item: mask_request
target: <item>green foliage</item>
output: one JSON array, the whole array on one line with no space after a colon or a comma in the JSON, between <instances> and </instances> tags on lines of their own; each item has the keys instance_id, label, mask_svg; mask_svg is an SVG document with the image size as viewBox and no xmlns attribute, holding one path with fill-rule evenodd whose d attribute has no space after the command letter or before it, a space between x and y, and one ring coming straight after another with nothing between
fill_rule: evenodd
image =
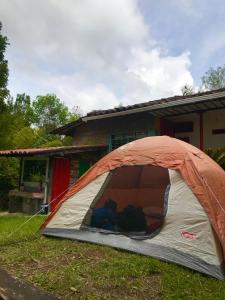
<instances>
[{"instance_id":1,"label":"green foliage","mask_svg":"<svg viewBox=\"0 0 225 300\"><path fill-rule=\"evenodd\" d=\"M15 101L9 97L4 103L4 111L0 111L0 149L30 148L37 147L54 147L66 145L70 145L72 143L72 139L67 137L61 137L57 135L53 135L48 132L53 129L77 117L76 115L71 113L67 107L54 95L38 96L32 104L30 97L25 94L18 94ZM12 160L9 158L4 158L0 164L0 189L4 195L18 184L19 169L18 159ZM2 202L3 196L0 194L0 203Z\"/></svg>"},{"instance_id":2,"label":"green foliage","mask_svg":"<svg viewBox=\"0 0 225 300\"><path fill-rule=\"evenodd\" d=\"M51 130L72 120L78 119L80 117L75 113L71 113L66 105L62 102L54 95L38 96L32 103L30 97L25 94L18 94L15 101L9 97L5 103L5 107L4 111L0 112L0 149L21 148L44 147L69 145L72 141L72 139L50 134Z\"/></svg>"},{"instance_id":3,"label":"green foliage","mask_svg":"<svg viewBox=\"0 0 225 300\"><path fill-rule=\"evenodd\" d=\"M194 94L194 87L190 85L187 84L183 86L181 90L183 96L191 95Z\"/></svg>"},{"instance_id":4,"label":"green foliage","mask_svg":"<svg viewBox=\"0 0 225 300\"><path fill-rule=\"evenodd\" d=\"M68 146L72 145L72 142L73 138L69 136L65 136L62 140L62 142L64 146Z\"/></svg>"},{"instance_id":5,"label":"green foliage","mask_svg":"<svg viewBox=\"0 0 225 300\"><path fill-rule=\"evenodd\" d=\"M206 90L214 90L218 89L225 88L225 65L216 68L212 68L212 66L201 78L201 87L197 89L190 85L186 84L181 88L182 95L191 95L198 92L198 93L203 92Z\"/></svg>"},{"instance_id":6,"label":"green foliage","mask_svg":"<svg viewBox=\"0 0 225 300\"><path fill-rule=\"evenodd\" d=\"M6 190L10 188L12 188L16 186L18 182L19 160L15 158L11 158L1 157L0 160L0 189L1 191Z\"/></svg>"},{"instance_id":7,"label":"green foliage","mask_svg":"<svg viewBox=\"0 0 225 300\"><path fill-rule=\"evenodd\" d=\"M19 176L19 166L20 164L18 159L14 158L10 158L0 157L0 210L6 210L8 205L8 191L18 186Z\"/></svg>"},{"instance_id":8,"label":"green foliage","mask_svg":"<svg viewBox=\"0 0 225 300\"><path fill-rule=\"evenodd\" d=\"M14 133L13 138L13 143L16 147L17 148L31 148L35 145L36 141L38 138L38 134L37 129L36 129L29 127L22 127L22 128Z\"/></svg>"},{"instance_id":9,"label":"green foliage","mask_svg":"<svg viewBox=\"0 0 225 300\"><path fill-rule=\"evenodd\" d=\"M53 135L48 132L53 129L71 120L78 118L76 114L71 113L67 107L54 95L38 96L32 104L30 97L25 94L18 94L15 101L9 97L4 103L4 111L0 111L0 149L30 148L37 147L56 147L66 145L71 145L73 139L69 137L61 137L57 135ZM3 158L0 162L0 191L2 191L0 197L0 205L3 199L10 189L18 186L19 166L18 159Z\"/></svg>"},{"instance_id":10,"label":"green foliage","mask_svg":"<svg viewBox=\"0 0 225 300\"><path fill-rule=\"evenodd\" d=\"M209 149L205 150L205 153L209 156L215 161L225 170L225 148L221 148L217 149Z\"/></svg>"},{"instance_id":11,"label":"green foliage","mask_svg":"<svg viewBox=\"0 0 225 300\"><path fill-rule=\"evenodd\" d=\"M36 174L32 174L31 179L32 182L44 182L45 178L45 175L44 175L40 173L34 173Z\"/></svg>"},{"instance_id":12,"label":"green foliage","mask_svg":"<svg viewBox=\"0 0 225 300\"><path fill-rule=\"evenodd\" d=\"M5 100L8 94L7 86L8 78L8 65L6 60L5 59L5 54L6 48L8 44L7 37L3 36L1 33L2 25L0 21L0 148L3 149L7 147L7 146L11 144L10 139L10 137L6 135L6 130L9 131L11 130L11 121L7 105L5 102Z\"/></svg>"},{"instance_id":13,"label":"green foliage","mask_svg":"<svg viewBox=\"0 0 225 300\"><path fill-rule=\"evenodd\" d=\"M203 88L207 90L211 90L223 88L225 87L225 64L224 66L216 68L217 69L210 68L205 74L202 78L202 82Z\"/></svg>"},{"instance_id":14,"label":"green foliage","mask_svg":"<svg viewBox=\"0 0 225 300\"><path fill-rule=\"evenodd\" d=\"M0 113L5 110L5 105L4 101L6 98L8 94L7 86L8 78L8 63L6 59L5 58L5 53L8 42L7 37L2 35L1 33L2 25L0 21Z\"/></svg>"},{"instance_id":15,"label":"green foliage","mask_svg":"<svg viewBox=\"0 0 225 300\"><path fill-rule=\"evenodd\" d=\"M63 146L63 142L59 139L55 139L51 141L49 141L41 145L43 147L59 147Z\"/></svg>"},{"instance_id":16,"label":"green foliage","mask_svg":"<svg viewBox=\"0 0 225 300\"><path fill-rule=\"evenodd\" d=\"M32 109L30 96L24 93L22 94L18 94L14 103L12 101L12 105L13 113L16 114L17 118L21 118L22 119L25 126L29 126L32 124L33 120L33 109Z\"/></svg>"},{"instance_id":17,"label":"green foliage","mask_svg":"<svg viewBox=\"0 0 225 300\"><path fill-rule=\"evenodd\" d=\"M14 128L13 124L15 120L14 120L12 115L7 111L5 112L0 112L0 149L8 149L13 147L12 136L14 132Z\"/></svg>"},{"instance_id":18,"label":"green foliage","mask_svg":"<svg viewBox=\"0 0 225 300\"><path fill-rule=\"evenodd\" d=\"M45 96L37 96L35 100L34 100L32 104L33 114L33 123L37 126L43 128L44 128L47 133L51 132L52 130L73 120L77 117L76 116L70 112L67 106L56 97L57 96L52 94L48 94Z\"/></svg>"}]
</instances>

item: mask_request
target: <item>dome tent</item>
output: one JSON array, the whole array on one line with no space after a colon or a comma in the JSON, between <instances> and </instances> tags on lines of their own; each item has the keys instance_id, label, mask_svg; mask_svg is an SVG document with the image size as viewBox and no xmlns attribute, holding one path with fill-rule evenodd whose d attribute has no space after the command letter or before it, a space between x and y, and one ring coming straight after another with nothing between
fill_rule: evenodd
<instances>
[{"instance_id":1,"label":"dome tent","mask_svg":"<svg viewBox=\"0 0 225 300\"><path fill-rule=\"evenodd\" d=\"M225 279L223 267L225 250L225 173L217 164L201 151L193 146L179 140L165 136L150 137L134 141L118 148L101 159L73 185L56 208L48 217L42 227L42 234L108 245L147 255L171 262L177 263L221 279ZM129 203L135 206L142 207L144 212L148 211L153 213L146 213L147 222L150 229L156 217L164 222L159 222L158 234L138 240L119 232L107 234L97 230L89 230L88 226L83 226L89 224L90 214L94 207L101 207L109 197L117 202L117 208L121 211Z\"/></svg>"}]
</instances>

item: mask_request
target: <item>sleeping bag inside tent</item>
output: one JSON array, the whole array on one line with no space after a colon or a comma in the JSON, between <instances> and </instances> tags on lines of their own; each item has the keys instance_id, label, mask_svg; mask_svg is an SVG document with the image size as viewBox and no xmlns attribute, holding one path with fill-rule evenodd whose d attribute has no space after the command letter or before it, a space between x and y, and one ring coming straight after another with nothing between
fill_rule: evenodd
<instances>
[{"instance_id":1,"label":"sleeping bag inside tent","mask_svg":"<svg viewBox=\"0 0 225 300\"><path fill-rule=\"evenodd\" d=\"M220 279L225 279L224 265L225 241L225 172L203 152L191 145L179 140L165 136L150 137L134 141L118 148L101 159L73 185L42 226L42 233L46 235L79 240L108 245L161 259L179 264Z\"/></svg>"}]
</instances>

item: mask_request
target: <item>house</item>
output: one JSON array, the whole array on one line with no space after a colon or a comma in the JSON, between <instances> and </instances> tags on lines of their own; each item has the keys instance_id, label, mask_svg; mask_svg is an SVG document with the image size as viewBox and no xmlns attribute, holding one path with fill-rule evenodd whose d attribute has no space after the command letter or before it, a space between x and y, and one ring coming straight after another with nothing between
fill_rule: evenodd
<instances>
[{"instance_id":1,"label":"house","mask_svg":"<svg viewBox=\"0 0 225 300\"><path fill-rule=\"evenodd\" d=\"M50 204L49 208L53 210L55 206L60 200L70 184L74 183L85 171L99 159L107 153L120 146L131 141L148 136L161 135L169 135L185 141L203 150L210 148L216 148L225 147L225 89L218 89L220 90L209 91L186 96L178 96L122 107L105 110L93 111L78 120L56 129L52 133L63 135L72 136L73 140L72 146L68 147L61 147L42 149L21 149L5 151L0 151L0 156L13 156L21 158L21 167L20 186L19 190L10 192L10 200L11 210L21 210L25 212L34 212L39 210L41 206ZM19 203L18 198L27 200L20 201L19 208L16 206Z\"/></svg>"}]
</instances>

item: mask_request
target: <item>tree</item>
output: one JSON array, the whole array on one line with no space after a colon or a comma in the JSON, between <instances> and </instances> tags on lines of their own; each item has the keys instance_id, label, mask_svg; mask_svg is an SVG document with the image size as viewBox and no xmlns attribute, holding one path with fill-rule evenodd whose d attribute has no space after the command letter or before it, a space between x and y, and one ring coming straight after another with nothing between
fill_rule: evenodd
<instances>
[{"instance_id":1,"label":"tree","mask_svg":"<svg viewBox=\"0 0 225 300\"><path fill-rule=\"evenodd\" d=\"M4 101L8 95L7 85L8 79L8 63L6 59L5 58L5 53L8 42L7 37L2 35L1 33L2 25L0 21L0 113L5 110L5 105Z\"/></svg>"},{"instance_id":2,"label":"tree","mask_svg":"<svg viewBox=\"0 0 225 300\"><path fill-rule=\"evenodd\" d=\"M210 68L205 74L202 78L202 85L203 89L209 90L213 90L223 88L225 87L225 64L224 66L216 68L217 69Z\"/></svg>"},{"instance_id":3,"label":"tree","mask_svg":"<svg viewBox=\"0 0 225 300\"><path fill-rule=\"evenodd\" d=\"M30 96L24 93L22 94L17 94L16 100L12 104L13 113L18 117L16 118L21 118L23 121L25 126L29 126L32 124L33 118L33 111L32 109Z\"/></svg>"},{"instance_id":4,"label":"tree","mask_svg":"<svg viewBox=\"0 0 225 300\"><path fill-rule=\"evenodd\" d=\"M2 25L0 21L0 148L2 149L6 148L11 145L11 141L10 134L12 131L12 125L10 115L10 103L6 103L5 101L8 95L7 85L8 79L8 64L6 59L5 58L5 53L8 42L7 37L1 34L2 26Z\"/></svg>"},{"instance_id":5,"label":"tree","mask_svg":"<svg viewBox=\"0 0 225 300\"><path fill-rule=\"evenodd\" d=\"M194 87L190 85L187 84L183 86L181 90L183 96L191 95L194 94Z\"/></svg>"},{"instance_id":6,"label":"tree","mask_svg":"<svg viewBox=\"0 0 225 300\"><path fill-rule=\"evenodd\" d=\"M48 94L45 96L37 96L35 100L34 100L32 104L33 114L33 123L37 126L41 128L44 128L47 133L51 132L52 130L69 122L78 119L76 118L80 117L70 112L67 106L58 98L53 94Z\"/></svg>"},{"instance_id":7,"label":"tree","mask_svg":"<svg viewBox=\"0 0 225 300\"><path fill-rule=\"evenodd\" d=\"M13 136L13 144L14 144L16 148L30 148L34 147L35 143L39 136L38 135L37 129L29 127L23 127L20 129L16 130Z\"/></svg>"}]
</instances>

